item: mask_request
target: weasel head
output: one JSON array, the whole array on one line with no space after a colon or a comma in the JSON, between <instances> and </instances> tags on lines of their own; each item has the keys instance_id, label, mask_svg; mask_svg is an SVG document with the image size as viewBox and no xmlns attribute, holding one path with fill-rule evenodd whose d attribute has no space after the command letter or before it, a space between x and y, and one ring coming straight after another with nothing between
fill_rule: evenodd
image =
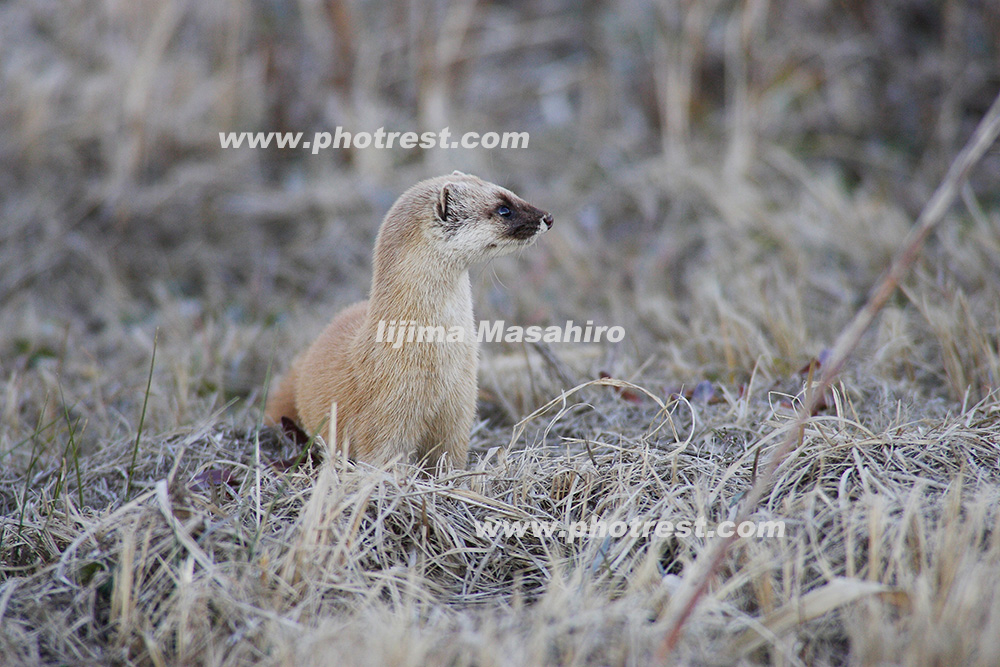
<instances>
[{"instance_id":1,"label":"weasel head","mask_svg":"<svg viewBox=\"0 0 1000 667\"><path fill-rule=\"evenodd\" d=\"M426 181L428 185L424 195L432 199L430 209L432 213L424 222L423 235L444 261L453 261L466 266L475 262L511 253L534 243L538 236L551 228L554 220L550 214L533 206L507 189L460 172Z\"/></svg>"}]
</instances>

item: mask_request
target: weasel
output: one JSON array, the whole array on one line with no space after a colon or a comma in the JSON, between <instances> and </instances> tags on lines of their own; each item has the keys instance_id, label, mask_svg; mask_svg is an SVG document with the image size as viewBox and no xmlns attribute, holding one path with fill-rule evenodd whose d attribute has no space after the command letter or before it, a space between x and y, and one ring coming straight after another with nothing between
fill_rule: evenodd
<instances>
[{"instance_id":1,"label":"weasel","mask_svg":"<svg viewBox=\"0 0 1000 667\"><path fill-rule=\"evenodd\" d=\"M478 344L474 330L469 267L473 263L514 252L528 246L553 225L552 215L531 205L507 189L457 171L452 174L422 181L403 193L386 214L378 233L373 255L373 277L368 301L357 302L338 313L314 342L297 356L265 407L265 420L273 425L288 417L310 434L318 433L331 445L331 406L336 403L336 441L338 449L347 446L353 459L381 465L396 457L415 458L426 467L466 466L470 434L475 417L477 390ZM385 339L386 326L441 327L447 332L461 326L465 334L462 341L405 341Z\"/></svg>"}]
</instances>

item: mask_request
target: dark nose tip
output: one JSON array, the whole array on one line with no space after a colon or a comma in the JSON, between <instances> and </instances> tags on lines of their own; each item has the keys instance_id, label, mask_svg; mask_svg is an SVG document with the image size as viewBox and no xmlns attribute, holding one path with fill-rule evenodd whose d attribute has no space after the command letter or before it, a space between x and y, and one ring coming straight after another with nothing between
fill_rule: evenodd
<instances>
[{"instance_id":1,"label":"dark nose tip","mask_svg":"<svg viewBox=\"0 0 1000 667\"><path fill-rule=\"evenodd\" d=\"M553 225L554 220L551 214L545 213L541 219L542 223L546 226L546 230L550 229Z\"/></svg>"}]
</instances>

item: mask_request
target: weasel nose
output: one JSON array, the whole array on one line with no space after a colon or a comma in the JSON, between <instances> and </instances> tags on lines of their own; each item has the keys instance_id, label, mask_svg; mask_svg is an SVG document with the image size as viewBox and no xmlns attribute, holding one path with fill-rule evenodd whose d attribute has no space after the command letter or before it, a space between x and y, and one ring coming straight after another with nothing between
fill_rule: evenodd
<instances>
[{"instance_id":1,"label":"weasel nose","mask_svg":"<svg viewBox=\"0 0 1000 667\"><path fill-rule=\"evenodd\" d=\"M542 216L541 221L545 226L545 231L549 230L552 226L554 221L551 214L546 213Z\"/></svg>"}]
</instances>

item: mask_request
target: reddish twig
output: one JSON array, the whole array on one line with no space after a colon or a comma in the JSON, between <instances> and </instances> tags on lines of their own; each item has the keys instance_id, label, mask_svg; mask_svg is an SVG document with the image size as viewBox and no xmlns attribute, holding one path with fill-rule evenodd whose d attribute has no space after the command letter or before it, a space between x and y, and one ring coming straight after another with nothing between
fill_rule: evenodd
<instances>
[{"instance_id":1,"label":"reddish twig","mask_svg":"<svg viewBox=\"0 0 1000 667\"><path fill-rule=\"evenodd\" d=\"M797 443L817 404L832 385L863 335L918 257L925 241L950 208L969 172L1000 134L1000 96L998 96L965 146L952 163L947 173L924 208L905 242L895 256L888 272L871 294L867 302L837 338L828 362L824 367L816 384L809 389L792 427L747 495L735 521L737 525L748 517L767 489L772 486L777 469ZM705 591L711 578L717 572L728 549L736 538L735 534L714 543L711 553L699 559L673 598L668 612L671 622L657 653L658 662L665 663L679 641L684 626ZM705 565L698 567L704 559Z\"/></svg>"}]
</instances>

